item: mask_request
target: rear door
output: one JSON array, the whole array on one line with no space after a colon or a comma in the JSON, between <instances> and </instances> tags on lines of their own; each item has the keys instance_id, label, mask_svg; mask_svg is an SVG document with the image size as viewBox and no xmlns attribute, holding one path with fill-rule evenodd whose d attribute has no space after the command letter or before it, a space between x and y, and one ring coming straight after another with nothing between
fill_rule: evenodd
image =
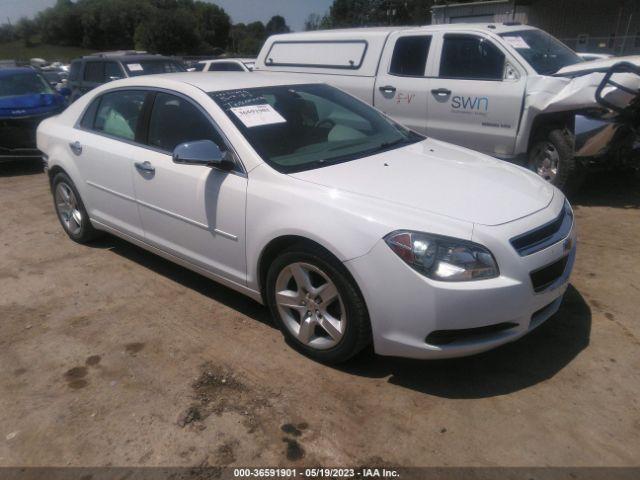
<instances>
[{"instance_id":1,"label":"rear door","mask_svg":"<svg viewBox=\"0 0 640 480\"><path fill-rule=\"evenodd\" d=\"M431 79L428 101L427 135L499 157L513 155L525 91L525 73L521 66L491 38L479 33L446 33L439 39L439 68L435 78Z\"/></svg>"},{"instance_id":2,"label":"rear door","mask_svg":"<svg viewBox=\"0 0 640 480\"><path fill-rule=\"evenodd\" d=\"M86 184L86 194L85 203L91 218L127 234L140 239L144 238L140 217L136 203L133 180L134 163L144 161L148 150L140 145L140 129L147 92L143 90L116 90L97 97L89 106L74 133L69 145L76 158L75 164Z\"/></svg>"},{"instance_id":3,"label":"rear door","mask_svg":"<svg viewBox=\"0 0 640 480\"><path fill-rule=\"evenodd\" d=\"M398 33L391 36L381 58L381 66L377 76L374 91L374 106L393 118L400 123L420 133L425 133L427 128L428 97L430 81L427 77L427 62L431 47L432 35L412 33Z\"/></svg>"}]
</instances>

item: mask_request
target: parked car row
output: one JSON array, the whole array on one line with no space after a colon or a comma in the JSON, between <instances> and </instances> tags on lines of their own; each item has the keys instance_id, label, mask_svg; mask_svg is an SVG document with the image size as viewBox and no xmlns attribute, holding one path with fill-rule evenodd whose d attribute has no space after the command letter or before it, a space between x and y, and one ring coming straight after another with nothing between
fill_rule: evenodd
<instances>
[{"instance_id":1,"label":"parked car row","mask_svg":"<svg viewBox=\"0 0 640 480\"><path fill-rule=\"evenodd\" d=\"M296 349L323 362L343 362L371 344L378 354L423 358L467 356L515 340L541 325L559 309L576 256L576 235L572 207L557 186L567 187L585 150L593 158L612 145L621 146L636 134L640 69L635 63L586 63L552 37L536 29L517 25L457 25L427 27L345 30L274 36L265 43L252 74L247 59L237 59L243 71L230 72L230 60L202 61L202 73L190 73L175 59L138 52L107 52L72 61L68 82L74 102L64 111L39 123L36 146L43 153L58 219L70 239L88 243L104 232L114 234L230 287L268 306L283 334ZM28 70L41 81L40 100L52 90L39 72ZM516 161L523 155L527 169L492 157Z\"/></svg>"}]
</instances>

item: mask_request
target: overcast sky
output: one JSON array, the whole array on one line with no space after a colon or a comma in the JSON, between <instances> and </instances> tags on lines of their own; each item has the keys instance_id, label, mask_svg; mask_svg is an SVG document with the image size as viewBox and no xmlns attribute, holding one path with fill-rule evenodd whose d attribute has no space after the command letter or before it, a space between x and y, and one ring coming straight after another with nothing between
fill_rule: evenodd
<instances>
[{"instance_id":1,"label":"overcast sky","mask_svg":"<svg viewBox=\"0 0 640 480\"><path fill-rule=\"evenodd\" d=\"M204 0L221 6L231 17L233 23L246 23L259 20L265 23L274 15L278 14L283 16L291 28L295 30L302 30L305 20L310 13L325 14L334 0ZM0 0L0 13L4 18L0 18L0 23L4 23L8 20L14 22L24 16L31 17L39 11L55 4L56 0ZM107 2L110 0L101 0Z\"/></svg>"}]
</instances>

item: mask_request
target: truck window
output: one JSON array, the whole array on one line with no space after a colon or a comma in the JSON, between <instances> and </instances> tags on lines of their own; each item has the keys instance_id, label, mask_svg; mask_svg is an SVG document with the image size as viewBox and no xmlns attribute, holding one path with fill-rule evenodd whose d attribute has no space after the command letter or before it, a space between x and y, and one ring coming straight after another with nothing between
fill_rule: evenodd
<instances>
[{"instance_id":1,"label":"truck window","mask_svg":"<svg viewBox=\"0 0 640 480\"><path fill-rule=\"evenodd\" d=\"M445 34L439 73L440 78L487 80L502 80L505 60L504 54L491 42L479 36L462 34Z\"/></svg>"},{"instance_id":2,"label":"truck window","mask_svg":"<svg viewBox=\"0 0 640 480\"><path fill-rule=\"evenodd\" d=\"M232 62L215 62L210 65L208 71L245 71L242 67L236 63Z\"/></svg>"},{"instance_id":3,"label":"truck window","mask_svg":"<svg viewBox=\"0 0 640 480\"><path fill-rule=\"evenodd\" d=\"M103 74L103 62L85 62L84 81L95 83L104 83Z\"/></svg>"},{"instance_id":4,"label":"truck window","mask_svg":"<svg viewBox=\"0 0 640 480\"><path fill-rule=\"evenodd\" d=\"M272 44L265 58L265 64L269 66L288 66L345 69L359 69L364 59L367 48L367 42L363 40L334 40L332 41L277 41Z\"/></svg>"},{"instance_id":5,"label":"truck window","mask_svg":"<svg viewBox=\"0 0 640 480\"><path fill-rule=\"evenodd\" d=\"M398 39L394 47L389 73L393 75L408 76L425 76L425 71L427 58L431 41L431 36L405 36Z\"/></svg>"}]
</instances>

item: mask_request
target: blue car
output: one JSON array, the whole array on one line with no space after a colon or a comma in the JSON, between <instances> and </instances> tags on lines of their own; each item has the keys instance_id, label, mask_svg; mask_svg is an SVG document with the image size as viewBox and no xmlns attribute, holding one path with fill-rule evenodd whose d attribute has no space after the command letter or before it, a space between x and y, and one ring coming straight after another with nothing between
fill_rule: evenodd
<instances>
[{"instance_id":1,"label":"blue car","mask_svg":"<svg viewBox=\"0 0 640 480\"><path fill-rule=\"evenodd\" d=\"M41 154L36 147L36 128L43 119L59 113L65 108L65 98L60 94L54 91L41 74L30 68L24 67L0 69L0 161L21 158L40 158Z\"/></svg>"}]
</instances>

